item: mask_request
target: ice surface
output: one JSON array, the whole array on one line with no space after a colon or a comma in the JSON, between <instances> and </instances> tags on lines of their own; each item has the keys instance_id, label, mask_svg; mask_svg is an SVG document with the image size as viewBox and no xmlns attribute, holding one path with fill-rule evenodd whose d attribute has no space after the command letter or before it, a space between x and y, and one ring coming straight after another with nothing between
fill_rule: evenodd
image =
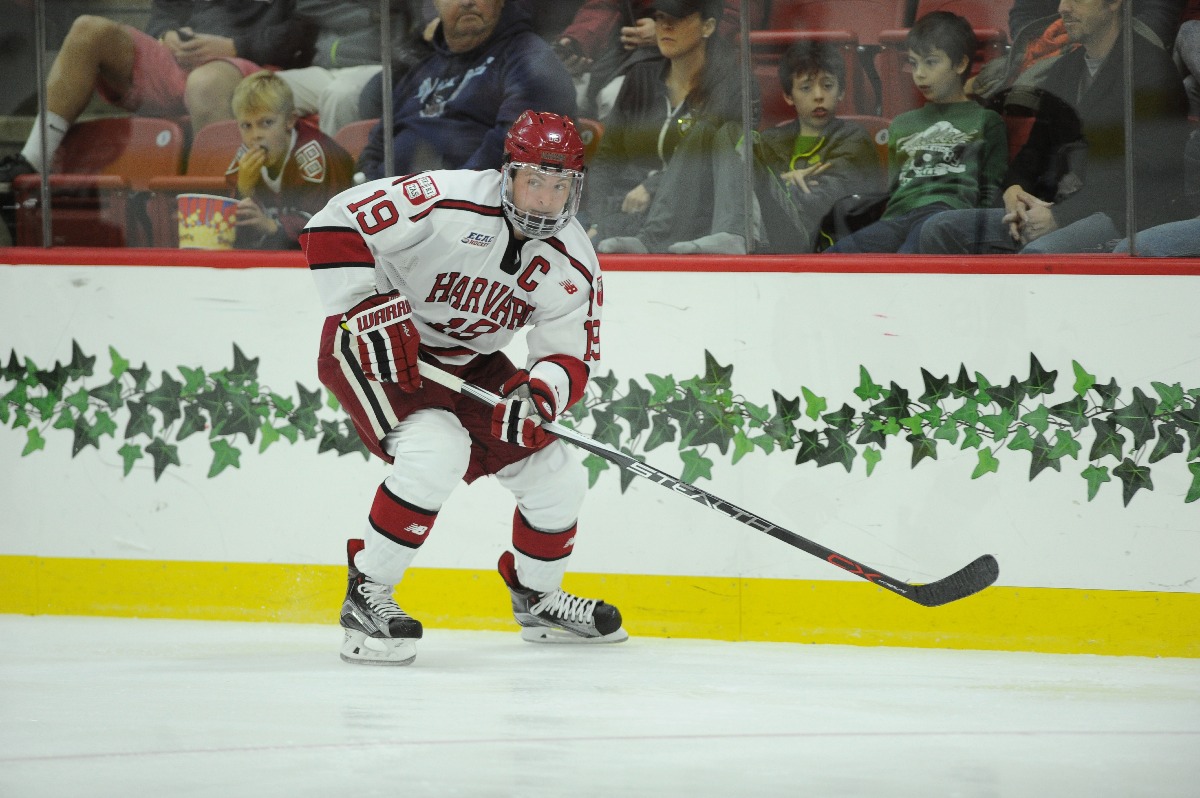
<instances>
[{"instance_id":1,"label":"ice surface","mask_svg":"<svg viewBox=\"0 0 1200 798\"><path fill-rule=\"evenodd\" d=\"M536 646L512 634L427 629L415 665L397 668L352 667L338 660L339 627L0 615L0 796L563 796L919 796L1192 797L1200 795L1200 660L744 643L638 638L617 646Z\"/></svg>"}]
</instances>

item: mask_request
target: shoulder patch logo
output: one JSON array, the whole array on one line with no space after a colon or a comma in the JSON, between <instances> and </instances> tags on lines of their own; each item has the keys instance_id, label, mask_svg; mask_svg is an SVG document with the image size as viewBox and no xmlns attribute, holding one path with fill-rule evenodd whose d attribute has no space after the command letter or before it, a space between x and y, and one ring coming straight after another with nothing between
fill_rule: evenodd
<instances>
[{"instance_id":1,"label":"shoulder patch logo","mask_svg":"<svg viewBox=\"0 0 1200 798\"><path fill-rule=\"evenodd\" d=\"M575 294L578 290L577 286L569 279L565 279L559 283L563 288L567 294L571 295Z\"/></svg>"},{"instance_id":2,"label":"shoulder patch logo","mask_svg":"<svg viewBox=\"0 0 1200 798\"><path fill-rule=\"evenodd\" d=\"M480 247L489 247L494 241L496 236L475 232L471 232L459 242Z\"/></svg>"},{"instance_id":3,"label":"shoulder patch logo","mask_svg":"<svg viewBox=\"0 0 1200 798\"><path fill-rule=\"evenodd\" d=\"M418 205L438 197L441 193L430 175L420 175L402 184L401 190L412 204Z\"/></svg>"},{"instance_id":4,"label":"shoulder patch logo","mask_svg":"<svg viewBox=\"0 0 1200 798\"><path fill-rule=\"evenodd\" d=\"M294 151L293 158L303 179L309 182L316 183L324 182L326 175L326 157L323 149L317 141L310 141Z\"/></svg>"}]
</instances>

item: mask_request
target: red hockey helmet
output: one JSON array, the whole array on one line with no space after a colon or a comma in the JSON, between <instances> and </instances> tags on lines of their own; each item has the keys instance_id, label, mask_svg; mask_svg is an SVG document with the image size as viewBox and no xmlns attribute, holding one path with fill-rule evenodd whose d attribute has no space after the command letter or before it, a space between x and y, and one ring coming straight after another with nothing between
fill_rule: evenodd
<instances>
[{"instance_id":1,"label":"red hockey helmet","mask_svg":"<svg viewBox=\"0 0 1200 798\"><path fill-rule=\"evenodd\" d=\"M584 167L584 144L573 123L569 118L552 113L525 111L513 124L506 136L504 149L506 163L514 161L551 168L583 172Z\"/></svg>"},{"instance_id":2,"label":"red hockey helmet","mask_svg":"<svg viewBox=\"0 0 1200 798\"><path fill-rule=\"evenodd\" d=\"M502 171L502 206L511 224L529 238L540 239L553 235L568 225L578 210L584 178L584 145L571 120L553 113L526 111L513 124L506 137L504 163ZM518 182L522 198L518 202Z\"/></svg>"}]
</instances>

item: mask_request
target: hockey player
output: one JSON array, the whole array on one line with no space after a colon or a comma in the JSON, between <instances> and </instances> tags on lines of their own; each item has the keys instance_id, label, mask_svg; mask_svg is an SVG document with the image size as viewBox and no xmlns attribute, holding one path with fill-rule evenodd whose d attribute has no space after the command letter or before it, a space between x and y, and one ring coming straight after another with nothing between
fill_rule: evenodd
<instances>
[{"instance_id":1,"label":"hockey player","mask_svg":"<svg viewBox=\"0 0 1200 798\"><path fill-rule=\"evenodd\" d=\"M587 235L575 218L583 183L583 144L570 120L559 115L526 111L507 132L502 170L442 170L369 182L337 195L308 225L300 239L326 311L318 364L320 379L344 406L368 449L393 467L376 493L362 538L348 542L349 582L341 613L343 661L367 664L406 664L414 660L423 625L396 605L392 593L434 526L439 512L458 482L493 475L515 495L511 548L500 557L498 569L511 594L513 612L526 640L541 642L619 642L627 639L617 608L602 601L577 597L559 587L575 540L577 516L586 490L585 472L564 445L539 427L579 399L600 358L600 314L603 296L599 265ZM417 358L428 359L464 379L505 397L492 409L419 377ZM517 369L500 350L528 325L526 369Z\"/></svg>"}]
</instances>

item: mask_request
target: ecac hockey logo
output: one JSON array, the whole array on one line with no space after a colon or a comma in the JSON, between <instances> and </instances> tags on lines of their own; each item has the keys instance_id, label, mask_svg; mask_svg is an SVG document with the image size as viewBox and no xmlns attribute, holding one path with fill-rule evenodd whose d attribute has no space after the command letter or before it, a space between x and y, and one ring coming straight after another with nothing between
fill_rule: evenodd
<instances>
[{"instance_id":1,"label":"ecac hockey logo","mask_svg":"<svg viewBox=\"0 0 1200 798\"><path fill-rule=\"evenodd\" d=\"M404 194L413 205L420 204L439 196L439 190L430 176L423 175L402 184L401 188Z\"/></svg>"},{"instance_id":2,"label":"ecac hockey logo","mask_svg":"<svg viewBox=\"0 0 1200 798\"><path fill-rule=\"evenodd\" d=\"M496 237L491 235L487 235L476 232L469 232L460 242L480 247L487 247L492 244Z\"/></svg>"}]
</instances>

